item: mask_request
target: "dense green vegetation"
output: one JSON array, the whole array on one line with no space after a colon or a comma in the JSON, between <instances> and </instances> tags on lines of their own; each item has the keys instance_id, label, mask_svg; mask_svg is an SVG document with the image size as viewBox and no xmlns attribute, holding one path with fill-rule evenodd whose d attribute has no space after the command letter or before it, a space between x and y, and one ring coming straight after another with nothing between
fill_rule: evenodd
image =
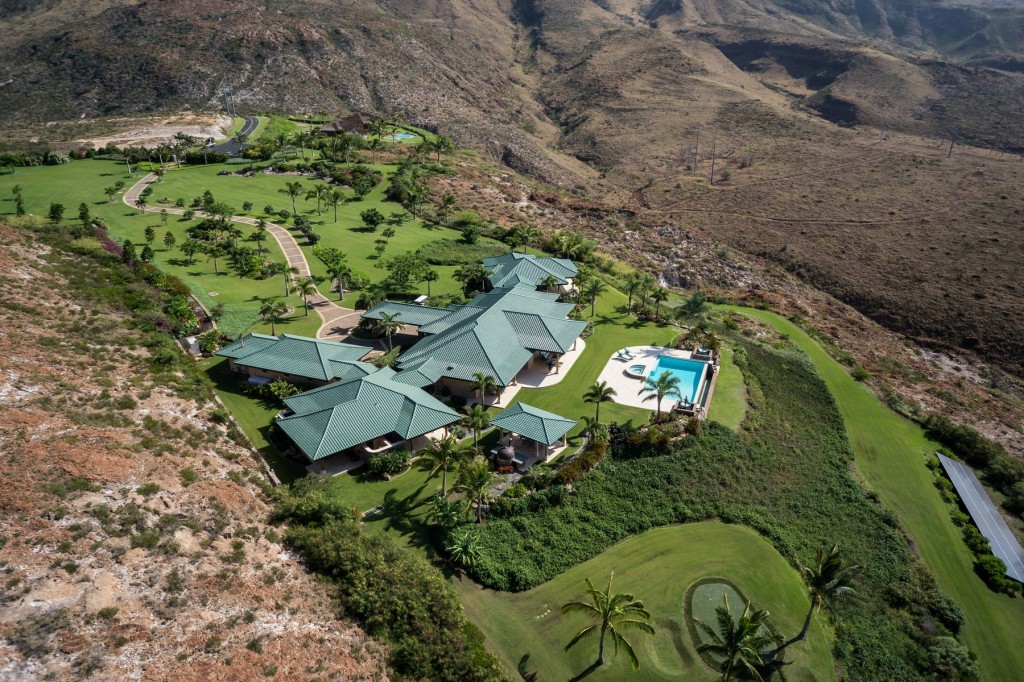
<instances>
[{"instance_id":1,"label":"dense green vegetation","mask_svg":"<svg viewBox=\"0 0 1024 682\"><path fill-rule=\"evenodd\" d=\"M344 612L359 619L368 633L389 645L389 663L401 679L461 682L503 680L504 675L497 660L483 649L481 632L466 621L456 593L440 571L421 555L406 550L388 535L366 532L345 502L330 493L322 478L308 476L287 489L280 489L275 518L290 525L286 538L302 555L310 568L331 580Z\"/></svg>"},{"instance_id":2,"label":"dense green vegetation","mask_svg":"<svg viewBox=\"0 0 1024 682\"><path fill-rule=\"evenodd\" d=\"M827 389L805 357L794 349L777 349L743 341L734 359L744 370L753 395L761 396L748 416L748 432L741 435L710 422L698 437L685 438L666 451L618 444L599 467L576 481L574 493L559 506L488 523L480 532L481 559L472 572L485 586L505 590L524 590L551 579L623 539L656 526L712 518L752 526L791 560L809 561L820 541L838 541L850 558L863 566L858 601L841 607L836 650L852 679L914 677L926 667L928 638L924 627L957 630L963 617L958 608L939 594L910 553L895 518L868 496L850 473L852 454L841 417Z\"/></svg>"}]
</instances>

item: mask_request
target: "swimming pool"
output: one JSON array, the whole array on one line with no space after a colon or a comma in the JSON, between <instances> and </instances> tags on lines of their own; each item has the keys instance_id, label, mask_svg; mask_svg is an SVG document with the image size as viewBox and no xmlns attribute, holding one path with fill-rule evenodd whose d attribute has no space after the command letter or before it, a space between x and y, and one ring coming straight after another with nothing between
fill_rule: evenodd
<instances>
[{"instance_id":1,"label":"swimming pool","mask_svg":"<svg viewBox=\"0 0 1024 682\"><path fill-rule=\"evenodd\" d=\"M684 399L692 403L696 402L704 375L707 363L662 355L658 359L654 367L648 375L652 380L666 372L679 378L680 391Z\"/></svg>"},{"instance_id":2,"label":"swimming pool","mask_svg":"<svg viewBox=\"0 0 1024 682\"><path fill-rule=\"evenodd\" d=\"M413 139L417 137L417 135L408 133L395 133L397 134L388 135L386 139L396 140L402 140Z\"/></svg>"}]
</instances>

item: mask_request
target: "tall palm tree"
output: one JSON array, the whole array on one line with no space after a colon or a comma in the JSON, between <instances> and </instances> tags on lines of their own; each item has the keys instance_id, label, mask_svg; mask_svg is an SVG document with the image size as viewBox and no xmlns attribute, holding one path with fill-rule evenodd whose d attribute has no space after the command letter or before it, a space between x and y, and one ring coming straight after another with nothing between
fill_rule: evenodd
<instances>
[{"instance_id":1,"label":"tall palm tree","mask_svg":"<svg viewBox=\"0 0 1024 682\"><path fill-rule=\"evenodd\" d=\"M273 263L270 268L271 274L282 274L284 279L284 296L288 296L291 289L290 285L292 276L300 274L297 267Z\"/></svg>"},{"instance_id":2,"label":"tall palm tree","mask_svg":"<svg viewBox=\"0 0 1024 682\"><path fill-rule=\"evenodd\" d=\"M543 278L539 281L539 286L543 287L545 290L550 291L557 288L561 283L558 277L552 274L548 274Z\"/></svg>"},{"instance_id":3,"label":"tall palm tree","mask_svg":"<svg viewBox=\"0 0 1024 682\"><path fill-rule=\"evenodd\" d=\"M428 299L431 295L431 283L439 280L440 276L436 270L430 269L425 272L423 276L423 281L427 282L427 293Z\"/></svg>"},{"instance_id":4,"label":"tall palm tree","mask_svg":"<svg viewBox=\"0 0 1024 682\"><path fill-rule=\"evenodd\" d=\"M373 137L367 141L366 148L371 151L371 163L376 165L376 154L385 148L382 140L378 137Z\"/></svg>"},{"instance_id":5,"label":"tall palm tree","mask_svg":"<svg viewBox=\"0 0 1024 682\"><path fill-rule=\"evenodd\" d=\"M821 544L816 551L816 560L813 566L800 565L801 572L807 585L811 604L801 631L797 635L780 646L767 657L772 661L786 648L792 644L805 639L813 613L833 599L855 596L856 592L851 585L851 579L861 569L859 565L844 565L838 544L833 544L829 549L825 544Z\"/></svg>"},{"instance_id":6,"label":"tall palm tree","mask_svg":"<svg viewBox=\"0 0 1024 682\"><path fill-rule=\"evenodd\" d=\"M295 199L303 193L304 189L300 182L294 181L296 182L286 182L284 188L280 188L277 192L285 194L290 197L293 209L292 212L293 214L297 213L295 202Z\"/></svg>"},{"instance_id":7,"label":"tall palm tree","mask_svg":"<svg viewBox=\"0 0 1024 682\"><path fill-rule=\"evenodd\" d=\"M442 153L447 154L455 151L456 147L453 140L445 136L438 136L430 145L432 149L436 154L436 160L439 164Z\"/></svg>"},{"instance_id":8,"label":"tall palm tree","mask_svg":"<svg viewBox=\"0 0 1024 682\"><path fill-rule=\"evenodd\" d=\"M287 309L286 303L279 301L275 301L267 300L262 305L259 311L260 318L270 322L272 326L272 335L276 335L276 323L280 322Z\"/></svg>"},{"instance_id":9,"label":"tall palm tree","mask_svg":"<svg viewBox=\"0 0 1024 682\"><path fill-rule=\"evenodd\" d=\"M639 292L643 284L643 280L641 276L637 274L629 274L624 281L625 289L628 297L627 306L627 313L632 312L632 297Z\"/></svg>"},{"instance_id":10,"label":"tall palm tree","mask_svg":"<svg viewBox=\"0 0 1024 682\"><path fill-rule=\"evenodd\" d=\"M600 381L593 384L583 395L584 402L595 404L596 406L595 420L600 422L599 413L601 403L611 401L612 397L616 395L616 390L608 385L606 381Z\"/></svg>"},{"instance_id":11,"label":"tall palm tree","mask_svg":"<svg viewBox=\"0 0 1024 682\"><path fill-rule=\"evenodd\" d=\"M140 212L144 214L148 203L145 197L139 196L135 202L135 206L140 209Z\"/></svg>"},{"instance_id":12,"label":"tall palm tree","mask_svg":"<svg viewBox=\"0 0 1024 682\"><path fill-rule=\"evenodd\" d=\"M456 489L465 495L466 499L476 504L477 512L477 524L482 523L483 517L483 506L489 498L491 489L494 485L495 475L490 470L488 462L481 457L476 457L460 466ZM466 505L466 516L469 512L470 505Z\"/></svg>"},{"instance_id":13,"label":"tall palm tree","mask_svg":"<svg viewBox=\"0 0 1024 682\"><path fill-rule=\"evenodd\" d=\"M452 562L463 568L468 568L474 565L480 559L479 542L479 536L478 532L472 529L468 529L454 538L452 542L445 548Z\"/></svg>"},{"instance_id":14,"label":"tall palm tree","mask_svg":"<svg viewBox=\"0 0 1024 682\"><path fill-rule=\"evenodd\" d=\"M629 593L612 593L612 585L614 573L611 573L605 591L597 590L590 580L586 579L587 591L590 601L575 601L564 604L561 608L561 614L576 613L584 613L600 623L589 625L580 630L564 648L566 652L583 639L599 632L599 650L596 665L604 665L604 649L606 634L611 636L617 655L620 645L624 648L634 670L639 669L639 662L632 645L625 637L623 632L634 629L649 635L654 635L654 629L648 622L651 616L641 601L635 599L634 595Z\"/></svg>"},{"instance_id":15,"label":"tall palm tree","mask_svg":"<svg viewBox=\"0 0 1024 682\"><path fill-rule=\"evenodd\" d=\"M584 296L590 299L591 307L591 317L594 316L597 298L607 290L607 286L604 281L596 277L592 277L586 284L583 291Z\"/></svg>"},{"instance_id":16,"label":"tall palm tree","mask_svg":"<svg viewBox=\"0 0 1024 682\"><path fill-rule=\"evenodd\" d=\"M722 674L722 682L728 682L735 673L743 673L753 679L761 681L760 669L765 665L760 653L776 639L768 630L766 624L769 613L764 610L753 610L750 602L746 603L743 613L738 619L734 618L730 609L727 595L723 593L723 603L716 608L717 630L698 619L694 619L697 626L707 637L708 641L698 647L699 652L707 652L722 660L720 667Z\"/></svg>"},{"instance_id":17,"label":"tall palm tree","mask_svg":"<svg viewBox=\"0 0 1024 682\"><path fill-rule=\"evenodd\" d=\"M655 301L656 306L655 309L655 318L660 319L660 303L668 299L669 297L669 293L664 287L658 286L651 291L650 296L651 300Z\"/></svg>"},{"instance_id":18,"label":"tall palm tree","mask_svg":"<svg viewBox=\"0 0 1024 682\"><path fill-rule=\"evenodd\" d=\"M392 338L395 333L401 330L403 324L399 319L399 313L381 313L381 317L376 323L377 329L388 338L388 344L389 350L393 348Z\"/></svg>"},{"instance_id":19,"label":"tall palm tree","mask_svg":"<svg viewBox=\"0 0 1024 682\"><path fill-rule=\"evenodd\" d=\"M449 219L451 212L457 210L457 199L453 193L446 193L437 205L437 211L443 218L443 224L447 227L449 224Z\"/></svg>"},{"instance_id":20,"label":"tall palm tree","mask_svg":"<svg viewBox=\"0 0 1024 682\"><path fill-rule=\"evenodd\" d=\"M479 433L490 426L490 417L485 407L480 404L475 404L467 409L467 413L463 418L463 424L473 431L473 446L475 449L478 445Z\"/></svg>"},{"instance_id":21,"label":"tall palm tree","mask_svg":"<svg viewBox=\"0 0 1024 682\"><path fill-rule=\"evenodd\" d=\"M470 384L471 390L479 394L481 403L485 401L487 395L492 393L496 395L496 402L500 402L499 386L496 378L491 375L486 375L481 372L475 372L472 380Z\"/></svg>"},{"instance_id":22,"label":"tall palm tree","mask_svg":"<svg viewBox=\"0 0 1024 682\"><path fill-rule=\"evenodd\" d=\"M683 400L680 385L680 378L666 370L656 377L648 377L638 394L645 396L643 401L646 402L653 399L657 399L657 420L660 421L661 412L660 410L662 402L665 397L674 397L679 400Z\"/></svg>"},{"instance_id":23,"label":"tall palm tree","mask_svg":"<svg viewBox=\"0 0 1024 682\"><path fill-rule=\"evenodd\" d=\"M654 277L648 274L642 274L641 279L640 288L638 293L642 296L642 301L641 308L646 308L648 298L652 289L656 286L657 282Z\"/></svg>"},{"instance_id":24,"label":"tall palm tree","mask_svg":"<svg viewBox=\"0 0 1024 682\"><path fill-rule=\"evenodd\" d=\"M338 206L345 203L347 199L347 196L345 192L336 188L331 190L324 196L325 206L333 208L334 214L334 222L337 223L338 219Z\"/></svg>"},{"instance_id":25,"label":"tall palm tree","mask_svg":"<svg viewBox=\"0 0 1024 682\"><path fill-rule=\"evenodd\" d=\"M208 258L213 260L215 271L215 275L219 275L218 262L218 258L224 257L225 253L224 248L218 243L213 243L209 245L205 249Z\"/></svg>"},{"instance_id":26,"label":"tall palm tree","mask_svg":"<svg viewBox=\"0 0 1024 682\"><path fill-rule=\"evenodd\" d=\"M308 297L317 294L317 289L314 281L310 276L297 281L295 285L295 291L302 297L304 309L305 310L304 314L308 316L309 312L309 306L307 300Z\"/></svg>"},{"instance_id":27,"label":"tall palm tree","mask_svg":"<svg viewBox=\"0 0 1024 682\"><path fill-rule=\"evenodd\" d=\"M317 184L305 193L306 200L316 199L317 205L317 214L322 216L321 207L321 202L329 196L330 188L322 184Z\"/></svg>"},{"instance_id":28,"label":"tall palm tree","mask_svg":"<svg viewBox=\"0 0 1024 682\"><path fill-rule=\"evenodd\" d=\"M429 475L430 479L440 472L442 476L441 498L446 497L446 479L448 471L457 469L459 463L467 458L467 450L459 445L458 440L454 434L450 433L442 438L432 440L429 445L419 451L419 455L433 467Z\"/></svg>"}]
</instances>

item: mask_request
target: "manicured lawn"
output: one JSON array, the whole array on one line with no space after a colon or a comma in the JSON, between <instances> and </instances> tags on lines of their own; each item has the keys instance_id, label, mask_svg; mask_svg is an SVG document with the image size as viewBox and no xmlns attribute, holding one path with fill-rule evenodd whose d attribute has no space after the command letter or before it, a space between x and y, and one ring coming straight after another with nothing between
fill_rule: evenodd
<instances>
[{"instance_id":1,"label":"manicured lawn","mask_svg":"<svg viewBox=\"0 0 1024 682\"><path fill-rule=\"evenodd\" d=\"M719 422L735 430L739 429L747 410L747 397L742 375L732 361L733 351L729 348L722 348L721 365L709 411L709 418Z\"/></svg>"},{"instance_id":2,"label":"manicured lawn","mask_svg":"<svg viewBox=\"0 0 1024 682\"><path fill-rule=\"evenodd\" d=\"M854 450L857 468L871 489L878 493L883 503L895 512L911 534L922 557L934 574L941 588L959 603L967 617L962 633L963 639L978 656L983 680L1018 680L1024 668L1024 648L1020 644L1024 623L1024 601L992 593L973 572L973 561L959 530L950 520L948 508L931 482L931 475L925 465L925 455L937 451L938 445L928 440L918 426L888 410L864 386L853 380L843 367L797 326L778 315L754 309L722 306L727 309L764 321L783 333L808 354L836 401Z\"/></svg>"},{"instance_id":3,"label":"manicured lawn","mask_svg":"<svg viewBox=\"0 0 1024 682\"><path fill-rule=\"evenodd\" d=\"M594 405L583 402L583 394L594 383L609 360L616 351L626 346L668 344L680 331L672 325L638 322L635 317L624 314L627 297L619 291L610 288L599 299L596 307L594 332L585 342L587 347L561 382L550 387L519 390L512 403L523 402L572 419L594 415ZM616 422L621 423L632 422L637 425L645 424L650 420L651 411L610 402L601 405L601 420L606 423ZM569 435L575 436L583 428L581 423ZM590 320L588 308L584 319Z\"/></svg>"},{"instance_id":4,"label":"manicured lawn","mask_svg":"<svg viewBox=\"0 0 1024 682\"><path fill-rule=\"evenodd\" d=\"M383 257L378 259L375 250L375 242L387 225L382 226L375 232L365 231L359 214L374 207L386 216L405 212L402 206L384 199L388 176L396 166L378 165L373 167L384 173L385 179L363 199L339 206L335 222L334 211L321 207L322 214L318 215L315 201L307 201L301 197L296 199L295 206L298 212L308 216L321 238L321 245L337 247L346 254L354 276L361 276L364 280L379 281L388 274L376 265L393 256L415 250L428 242L440 239L460 239L458 231L412 219L395 228L396 234L390 241ZM291 175L270 175L259 173L252 177L218 176L217 172L229 167L236 170L238 166L211 165L190 167L168 172L162 183L154 186L154 197L185 198L187 202L209 189L219 201L223 201L240 211L244 201L253 202L252 215L283 224L279 217L266 215L263 210L268 204L276 210L292 210L291 198L279 192L287 182L300 182L307 190L322 181ZM431 284L431 293L460 293L460 285L452 277L456 266L432 266L440 275L440 280ZM325 280L328 273L302 237L293 231L306 256L314 275ZM348 296L341 306L354 307L357 296ZM416 286L420 293L427 293L426 282Z\"/></svg>"},{"instance_id":5,"label":"manicured lawn","mask_svg":"<svg viewBox=\"0 0 1024 682\"><path fill-rule=\"evenodd\" d=\"M691 643L684 619L683 598L690 583L705 576L727 576L759 607L768 609L781 633L797 633L810 606L799 575L776 550L749 528L712 522L660 527L621 542L594 558L529 591L518 593L493 592L464 579L456 582L468 616L486 635L488 648L498 655L509 670L514 670L522 655L530 654L529 668L546 680L567 680L585 670L596 658L596 639L579 643L568 653L561 649L587 621L581 615L561 616L559 610L562 603L583 598L586 577L603 589L610 573L615 572L614 590L632 592L650 610L656 634L652 637L633 632L628 635L641 661L640 670L633 674L623 653L615 657L612 649L606 649L606 665L592 673L587 680L712 680L721 678L701 661ZM817 617L805 641L790 648L793 664L786 668L787 680L834 680L829 641Z\"/></svg>"}]
</instances>

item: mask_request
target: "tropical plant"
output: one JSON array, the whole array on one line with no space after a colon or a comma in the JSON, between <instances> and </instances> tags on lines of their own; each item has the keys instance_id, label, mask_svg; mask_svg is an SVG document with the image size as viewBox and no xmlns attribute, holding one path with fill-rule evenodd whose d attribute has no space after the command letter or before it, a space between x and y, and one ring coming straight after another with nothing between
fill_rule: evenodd
<instances>
[{"instance_id":1,"label":"tropical plant","mask_svg":"<svg viewBox=\"0 0 1024 682\"><path fill-rule=\"evenodd\" d=\"M313 253L324 265L333 278L337 283L339 294L339 300L344 300L344 278L352 272L345 262L346 254L334 247L322 247L318 245L313 248Z\"/></svg>"},{"instance_id":2,"label":"tropical plant","mask_svg":"<svg viewBox=\"0 0 1024 682\"><path fill-rule=\"evenodd\" d=\"M583 291L583 295L590 300L591 308L591 317L594 316L596 301L599 296L605 292L608 288L604 281L594 276L586 282Z\"/></svg>"},{"instance_id":3,"label":"tropical plant","mask_svg":"<svg viewBox=\"0 0 1024 682\"><path fill-rule=\"evenodd\" d=\"M539 281L539 286L540 286L549 291L557 288L560 284L559 278L552 274L548 274Z\"/></svg>"},{"instance_id":4,"label":"tropical plant","mask_svg":"<svg viewBox=\"0 0 1024 682\"><path fill-rule=\"evenodd\" d=\"M310 277L306 277L296 282L295 287L295 291L302 297L304 309L304 314L308 316L309 312L308 297L317 294L317 289L314 280Z\"/></svg>"},{"instance_id":5,"label":"tropical plant","mask_svg":"<svg viewBox=\"0 0 1024 682\"><path fill-rule=\"evenodd\" d=\"M468 501L476 504L477 518L477 523L483 523L483 506L490 497L490 491L494 483L495 475L491 471L486 460L478 456L460 466L456 489L464 495ZM466 516L469 512L470 505L466 506Z\"/></svg>"},{"instance_id":6,"label":"tropical plant","mask_svg":"<svg viewBox=\"0 0 1024 682\"><path fill-rule=\"evenodd\" d=\"M490 426L490 417L485 407L481 404L477 403L469 407L461 422L473 431L473 448L478 447L479 433Z\"/></svg>"},{"instance_id":7,"label":"tropical plant","mask_svg":"<svg viewBox=\"0 0 1024 682\"><path fill-rule=\"evenodd\" d=\"M423 274L423 279L427 284L427 294L428 298L431 297L431 283L439 280L440 276L436 270L430 269Z\"/></svg>"},{"instance_id":8,"label":"tropical plant","mask_svg":"<svg viewBox=\"0 0 1024 682\"><path fill-rule=\"evenodd\" d=\"M346 193L339 189L336 188L331 190L324 196L325 206L333 208L334 214L334 222L338 222L338 206L345 203L347 201L347 197Z\"/></svg>"},{"instance_id":9,"label":"tropical plant","mask_svg":"<svg viewBox=\"0 0 1024 682\"><path fill-rule=\"evenodd\" d=\"M456 537L445 548L452 562L461 567L466 568L472 567L480 559L479 536L477 531L473 529L467 529Z\"/></svg>"},{"instance_id":10,"label":"tropical plant","mask_svg":"<svg viewBox=\"0 0 1024 682\"><path fill-rule=\"evenodd\" d=\"M292 205L292 212L293 214L297 213L295 202L296 198L300 196L303 193L304 189L300 182L294 181L296 182L286 182L284 187L279 189L278 192L282 193L290 197Z\"/></svg>"},{"instance_id":11,"label":"tropical plant","mask_svg":"<svg viewBox=\"0 0 1024 682\"><path fill-rule=\"evenodd\" d=\"M653 399L657 399L657 421L661 419L661 406L662 402L665 397L674 397L680 401L682 398L680 378L667 371L664 371L656 377L648 377L643 386L638 393L638 395L644 396L643 401L646 402Z\"/></svg>"},{"instance_id":12,"label":"tropical plant","mask_svg":"<svg viewBox=\"0 0 1024 682\"><path fill-rule=\"evenodd\" d=\"M474 263L461 266L454 272L453 278L462 284L463 295L468 295L468 290L472 287L480 288L487 279L489 273L482 263Z\"/></svg>"},{"instance_id":13,"label":"tropical plant","mask_svg":"<svg viewBox=\"0 0 1024 682\"><path fill-rule=\"evenodd\" d=\"M208 260L212 260L215 268L215 275L219 275L218 263L218 259L224 256L226 252L221 244L217 243L213 243L205 246L205 251L208 257Z\"/></svg>"},{"instance_id":14,"label":"tropical plant","mask_svg":"<svg viewBox=\"0 0 1024 682\"><path fill-rule=\"evenodd\" d=\"M772 661L788 646L805 639L814 612L834 599L854 596L856 592L851 585L851 579L860 569L859 565L844 565L838 543L829 548L824 544L820 544L816 552L816 560L813 566L800 565L800 570L807 585L810 599L810 607L800 632L773 651L769 657Z\"/></svg>"},{"instance_id":15,"label":"tropical plant","mask_svg":"<svg viewBox=\"0 0 1024 682\"><path fill-rule=\"evenodd\" d=\"M600 410L600 404L604 402L610 402L616 394L616 390L608 385L606 381L600 381L593 384L583 395L584 402L595 404L596 408L595 416L595 420L599 422L600 418L599 414Z\"/></svg>"},{"instance_id":16,"label":"tropical plant","mask_svg":"<svg viewBox=\"0 0 1024 682\"><path fill-rule=\"evenodd\" d=\"M179 248L182 253L186 256L190 265L194 263L195 258L195 254L201 250L201 246L196 240L188 239L183 242Z\"/></svg>"},{"instance_id":17,"label":"tropical plant","mask_svg":"<svg viewBox=\"0 0 1024 682\"><path fill-rule=\"evenodd\" d=\"M578 613L585 614L598 622L587 626L580 630L564 648L566 652L583 639L595 634L599 634L599 644L598 657L595 665L599 666L605 664L604 649L606 636L610 634L617 656L620 646L624 649L634 670L639 669L639 661L632 645L623 633L630 630L638 630L648 635L654 635L654 629L648 622L651 616L642 603L630 593L612 593L613 572L604 591L596 589L590 579L586 579L587 591L590 601L575 601L564 604L561 608L561 614Z\"/></svg>"},{"instance_id":18,"label":"tropical plant","mask_svg":"<svg viewBox=\"0 0 1024 682\"><path fill-rule=\"evenodd\" d=\"M494 394L498 400L495 402L500 402L499 386L496 378L491 375L486 375L480 371L473 374L473 379L470 383L470 387L475 393L479 394L481 402L485 401L487 395Z\"/></svg>"},{"instance_id":19,"label":"tropical plant","mask_svg":"<svg viewBox=\"0 0 1024 682\"><path fill-rule=\"evenodd\" d=\"M457 209L457 199L453 193L446 193L437 205L437 213L443 217L443 224L448 227L451 212Z\"/></svg>"},{"instance_id":20,"label":"tropical plant","mask_svg":"<svg viewBox=\"0 0 1024 682\"><path fill-rule=\"evenodd\" d=\"M140 212L144 214L148 203L145 197L140 195L135 202L135 206L140 209Z\"/></svg>"},{"instance_id":21,"label":"tropical plant","mask_svg":"<svg viewBox=\"0 0 1024 682\"><path fill-rule=\"evenodd\" d=\"M664 287L658 286L651 291L650 296L651 300L655 301L655 318L660 319L660 304L669 298L669 292Z\"/></svg>"},{"instance_id":22,"label":"tropical plant","mask_svg":"<svg viewBox=\"0 0 1024 682\"><path fill-rule=\"evenodd\" d=\"M697 648L700 653L708 653L721 661L719 669L722 674L722 682L728 682L735 674L739 673L758 681L762 680L761 670L765 663L760 653L776 640L767 627L768 612L764 610L753 610L750 602L746 603L744 610L738 619L734 618L729 606L727 594L723 593L722 602L715 610L718 629L714 628L694 617L695 625L707 636L707 640Z\"/></svg>"},{"instance_id":23,"label":"tropical plant","mask_svg":"<svg viewBox=\"0 0 1024 682\"><path fill-rule=\"evenodd\" d=\"M164 236L163 241L166 250L172 249L176 244L176 237L171 231L167 231Z\"/></svg>"},{"instance_id":24,"label":"tropical plant","mask_svg":"<svg viewBox=\"0 0 1024 682\"><path fill-rule=\"evenodd\" d=\"M459 463L467 458L467 452L465 448L460 446L457 438L454 434L450 433L441 438L432 440L429 445L419 451L419 455L427 462L433 466L428 476L432 478L440 472L442 477L441 497L446 497L446 480L448 471L456 470Z\"/></svg>"},{"instance_id":25,"label":"tropical plant","mask_svg":"<svg viewBox=\"0 0 1024 682\"><path fill-rule=\"evenodd\" d=\"M393 348L392 339L393 335L402 329L403 324L399 319L400 313L381 313L380 318L376 322L376 327L380 333L387 336L389 350Z\"/></svg>"},{"instance_id":26,"label":"tropical plant","mask_svg":"<svg viewBox=\"0 0 1024 682\"><path fill-rule=\"evenodd\" d=\"M436 154L436 159L439 164L442 153L447 154L455 151L456 147L454 142L451 138L440 135L429 145Z\"/></svg>"},{"instance_id":27,"label":"tropical plant","mask_svg":"<svg viewBox=\"0 0 1024 682\"><path fill-rule=\"evenodd\" d=\"M264 321L269 321L272 326L272 335L276 335L276 323L280 322L287 311L287 307L285 303L281 301L267 300L260 306L259 315Z\"/></svg>"}]
</instances>

